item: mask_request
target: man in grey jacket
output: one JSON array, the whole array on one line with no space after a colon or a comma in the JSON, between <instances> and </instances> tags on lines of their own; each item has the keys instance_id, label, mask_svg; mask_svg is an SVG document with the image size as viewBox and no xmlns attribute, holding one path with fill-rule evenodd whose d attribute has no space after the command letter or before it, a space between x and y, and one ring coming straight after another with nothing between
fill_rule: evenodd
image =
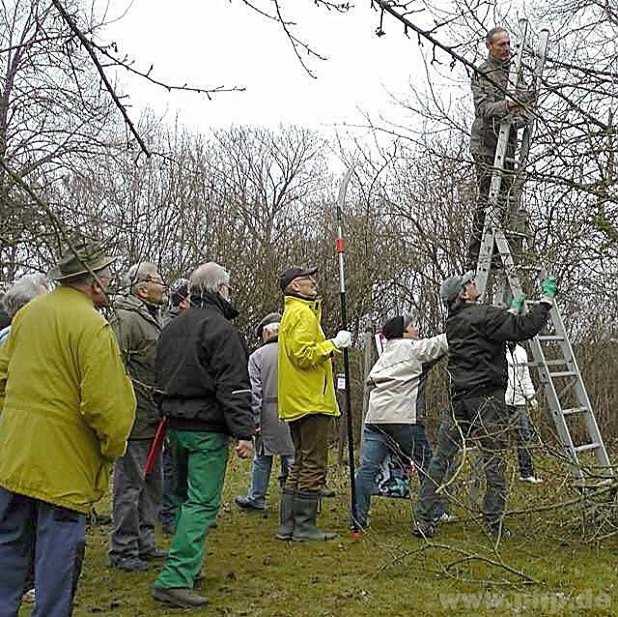
<instances>
[{"instance_id":1,"label":"man in grey jacket","mask_svg":"<svg viewBox=\"0 0 618 617\"><path fill-rule=\"evenodd\" d=\"M507 156L514 157L518 126L523 122L523 109L520 102L533 102L528 91L519 93L516 101L506 98L511 57L510 36L504 28L496 27L486 33L485 41L488 52L487 58L473 75L472 85L475 113L475 117L471 130L470 150L475 162L478 190L478 198L474 214L472 233L468 248L468 269L475 270L478 258L485 219L485 210L489 193L500 124L508 115L513 115L514 123L510 131ZM503 201L509 193L513 178L507 175L502 179L501 194ZM513 170L512 162L506 161L505 170Z\"/></svg>"},{"instance_id":2,"label":"man in grey jacket","mask_svg":"<svg viewBox=\"0 0 618 617\"><path fill-rule=\"evenodd\" d=\"M255 453L252 465L251 484L246 495L234 498L237 506L245 510L262 511L266 510L266 496L271 473L274 455L281 456L281 474L279 478L282 487L285 483L289 470L293 462L294 448L288 425L279 419L277 408L277 388L278 334L281 317L280 313L269 313L256 328L256 336L262 340L263 345L250 356L248 366L252 392L252 408L256 423Z\"/></svg>"},{"instance_id":3,"label":"man in grey jacket","mask_svg":"<svg viewBox=\"0 0 618 617\"><path fill-rule=\"evenodd\" d=\"M113 481L113 527L109 553L111 566L128 571L138 571L148 569L148 560L165 558L165 553L156 548L154 530L161 498L162 484L161 460L157 461L155 468L148 477L144 477L144 467L151 441L155 434L159 419L159 414L154 398L156 349L161 327L159 313L160 307L165 301L165 285L155 265L147 262L140 262L129 269L125 282L131 293L118 299L114 306L115 311L111 323L118 340L120 349L133 384L137 401L136 419L128 441L126 453L115 463Z\"/></svg>"}]
</instances>

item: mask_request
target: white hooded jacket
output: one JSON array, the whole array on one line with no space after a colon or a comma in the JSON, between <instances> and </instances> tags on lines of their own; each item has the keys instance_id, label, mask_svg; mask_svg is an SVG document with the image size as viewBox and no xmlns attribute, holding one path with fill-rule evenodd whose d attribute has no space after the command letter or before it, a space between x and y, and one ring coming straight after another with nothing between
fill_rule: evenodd
<instances>
[{"instance_id":1,"label":"white hooded jacket","mask_svg":"<svg viewBox=\"0 0 618 617\"><path fill-rule=\"evenodd\" d=\"M446 334L426 339L418 339L400 338L387 340L382 353L368 376L368 383L371 388L368 410L365 420L366 424L415 424L417 420L417 400L419 396L419 387L423 373L423 364L436 361L448 351Z\"/></svg>"},{"instance_id":2,"label":"white hooded jacket","mask_svg":"<svg viewBox=\"0 0 618 617\"><path fill-rule=\"evenodd\" d=\"M506 352L508 367L508 384L505 397L505 401L507 405L514 406L526 405L527 402L535 398L535 390L530 375L528 364L528 357L525 349L520 345L516 345L512 353L508 347Z\"/></svg>"}]
</instances>

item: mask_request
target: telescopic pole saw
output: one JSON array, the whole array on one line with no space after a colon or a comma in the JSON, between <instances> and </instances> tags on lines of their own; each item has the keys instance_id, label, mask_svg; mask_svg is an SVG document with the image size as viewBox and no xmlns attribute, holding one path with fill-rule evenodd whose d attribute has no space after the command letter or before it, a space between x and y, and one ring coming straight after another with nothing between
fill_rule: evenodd
<instances>
[{"instance_id":1,"label":"telescopic pole saw","mask_svg":"<svg viewBox=\"0 0 618 617\"><path fill-rule=\"evenodd\" d=\"M349 468L351 493L352 535L357 537L360 531L356 521L356 500L353 425L351 410L351 386L349 356L348 348L343 348L345 391L345 411L347 426L347 433ZM336 251L338 255L340 287L341 313L342 329L348 330L345 278L345 265L344 261L345 247L342 228L342 214L348 186L354 169L349 166L344 175L340 185L337 203L337 228Z\"/></svg>"}]
</instances>

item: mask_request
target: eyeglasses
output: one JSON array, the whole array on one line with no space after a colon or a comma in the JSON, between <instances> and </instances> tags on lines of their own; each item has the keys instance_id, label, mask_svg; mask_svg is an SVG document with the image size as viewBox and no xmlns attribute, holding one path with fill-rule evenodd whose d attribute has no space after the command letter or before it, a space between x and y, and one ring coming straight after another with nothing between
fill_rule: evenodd
<instances>
[{"instance_id":1,"label":"eyeglasses","mask_svg":"<svg viewBox=\"0 0 618 617\"><path fill-rule=\"evenodd\" d=\"M164 288L169 288L169 285L166 283L161 279L157 279L150 277L149 277L145 279L145 282L151 283L162 286Z\"/></svg>"}]
</instances>

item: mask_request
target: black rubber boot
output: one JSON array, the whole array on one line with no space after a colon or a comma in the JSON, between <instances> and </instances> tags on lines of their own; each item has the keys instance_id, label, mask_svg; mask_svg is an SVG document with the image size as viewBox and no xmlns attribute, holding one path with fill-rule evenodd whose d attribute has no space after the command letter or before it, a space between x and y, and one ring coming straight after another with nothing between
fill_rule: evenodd
<instances>
[{"instance_id":1,"label":"black rubber boot","mask_svg":"<svg viewBox=\"0 0 618 617\"><path fill-rule=\"evenodd\" d=\"M292 537L293 541L323 541L333 539L337 537L337 533L320 531L316 526L316 520L320 497L320 493L303 492L299 492L295 495L293 504L294 522L294 527Z\"/></svg>"},{"instance_id":2,"label":"black rubber boot","mask_svg":"<svg viewBox=\"0 0 618 617\"><path fill-rule=\"evenodd\" d=\"M280 505L280 525L275 538L282 540L291 540L294 529L294 522L293 505L295 494L295 492L290 489L284 489L282 493Z\"/></svg>"}]
</instances>

